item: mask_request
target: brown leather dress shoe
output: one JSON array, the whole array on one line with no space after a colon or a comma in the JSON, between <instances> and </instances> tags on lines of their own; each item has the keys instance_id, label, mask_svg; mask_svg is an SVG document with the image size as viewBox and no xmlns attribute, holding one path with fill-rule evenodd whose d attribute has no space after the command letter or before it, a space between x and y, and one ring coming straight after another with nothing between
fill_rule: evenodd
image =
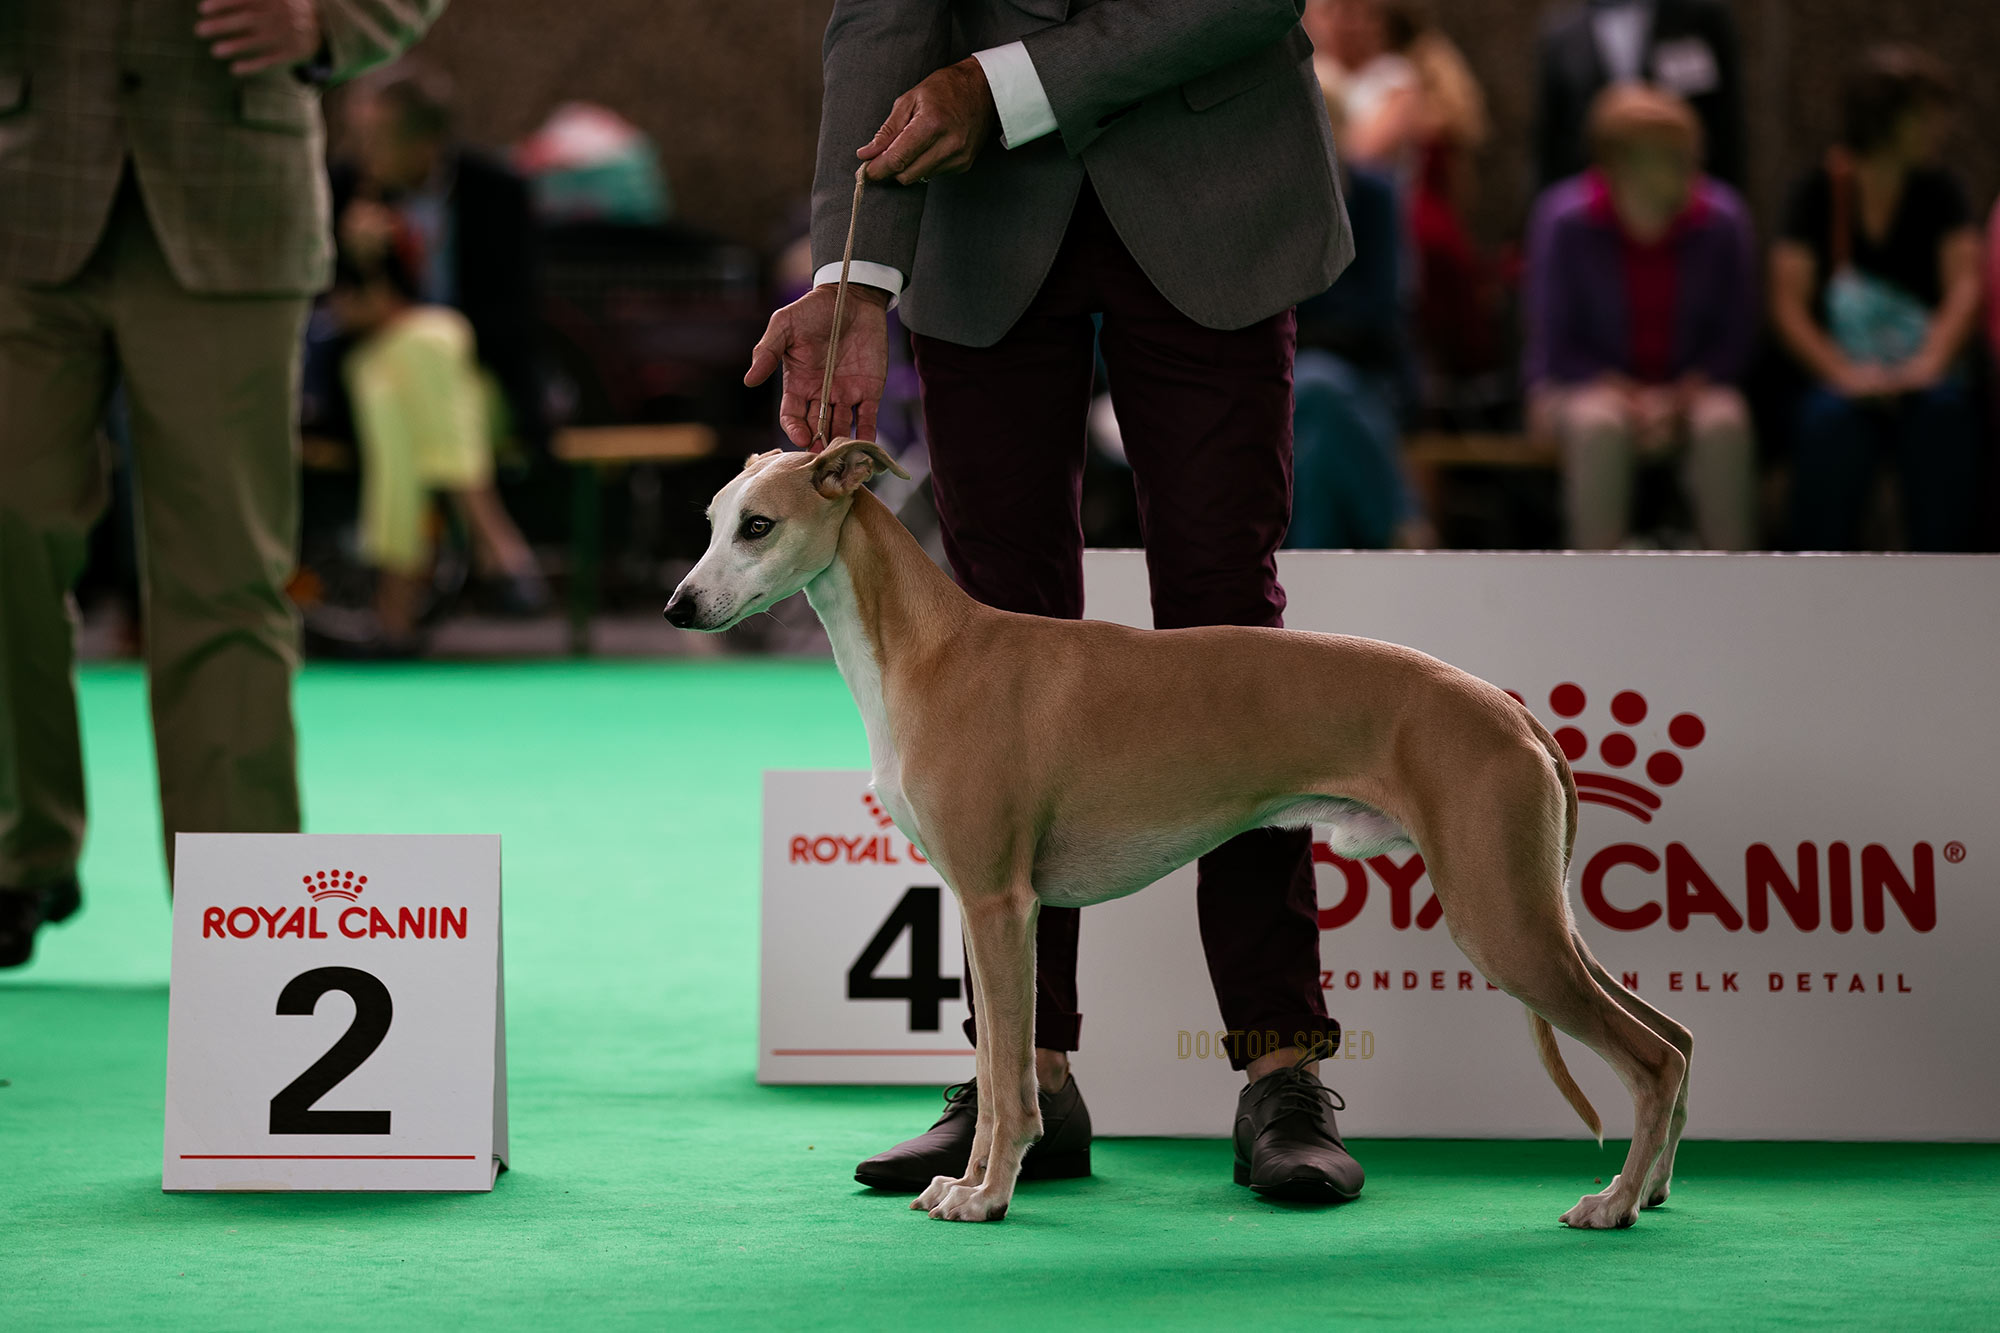
<instances>
[{"instance_id":1,"label":"brown leather dress shoe","mask_svg":"<svg viewBox=\"0 0 2000 1333\"><path fill-rule=\"evenodd\" d=\"M885 1191L921 1192L938 1176L963 1177L968 1164L978 1115L976 1079L945 1089L946 1108L929 1131L858 1164L854 1177L861 1184ZM1023 1155L1021 1180L1067 1179L1090 1175L1091 1121L1073 1076L1057 1092L1038 1094L1044 1136Z\"/></svg>"}]
</instances>

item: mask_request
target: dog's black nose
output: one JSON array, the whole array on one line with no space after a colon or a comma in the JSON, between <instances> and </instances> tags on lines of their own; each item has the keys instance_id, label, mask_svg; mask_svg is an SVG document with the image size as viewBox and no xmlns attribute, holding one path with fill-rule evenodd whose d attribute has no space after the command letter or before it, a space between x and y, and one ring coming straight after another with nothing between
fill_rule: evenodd
<instances>
[{"instance_id":1,"label":"dog's black nose","mask_svg":"<svg viewBox=\"0 0 2000 1333\"><path fill-rule=\"evenodd\" d=\"M698 617L698 608L695 598L682 595L678 591L665 607L664 614L669 623L678 628L687 629L693 627Z\"/></svg>"}]
</instances>

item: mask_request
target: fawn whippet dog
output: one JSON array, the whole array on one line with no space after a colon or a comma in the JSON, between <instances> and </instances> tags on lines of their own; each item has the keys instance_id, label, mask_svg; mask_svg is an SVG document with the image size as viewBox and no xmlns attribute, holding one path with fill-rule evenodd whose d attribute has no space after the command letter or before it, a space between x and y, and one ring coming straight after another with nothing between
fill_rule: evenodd
<instances>
[{"instance_id":1,"label":"fawn whippet dog","mask_svg":"<svg viewBox=\"0 0 2000 1333\"><path fill-rule=\"evenodd\" d=\"M1264 628L1141 629L1005 613L976 603L941 572L865 483L881 470L907 475L874 443L839 439L820 454L773 452L752 457L711 503L712 542L665 609L675 626L721 632L803 589L823 623L863 718L879 802L948 882L961 908L976 1004L979 1112L965 1177L939 1177L912 1204L935 1218L978 1222L1005 1216L1023 1153L1041 1133L1031 1047L1038 905L1083 906L1133 893L1241 832L1266 825L1331 824L1333 849L1354 858L1413 845L1422 852L1453 941L1485 976L1526 1006L1543 1067L1601 1143L1602 1122L1563 1064L1551 1023L1610 1063L1634 1097L1635 1131L1620 1175L1561 1216L1571 1227L1620 1228L1666 1198L1686 1106L1690 1033L1619 985L1592 956L1571 921L1565 885L1578 808L1568 764L1527 708L1497 688L1423 653L1371 640Z\"/></svg>"}]
</instances>

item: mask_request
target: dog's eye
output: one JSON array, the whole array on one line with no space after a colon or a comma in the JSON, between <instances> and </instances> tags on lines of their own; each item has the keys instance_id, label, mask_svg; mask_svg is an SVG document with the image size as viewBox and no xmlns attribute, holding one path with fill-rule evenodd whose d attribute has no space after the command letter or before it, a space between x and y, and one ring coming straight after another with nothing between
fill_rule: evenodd
<instances>
[{"instance_id":1,"label":"dog's eye","mask_svg":"<svg viewBox=\"0 0 2000 1333\"><path fill-rule=\"evenodd\" d=\"M758 540L768 535L775 525L773 520L762 516L751 516L744 519L739 529L739 537L744 540Z\"/></svg>"}]
</instances>

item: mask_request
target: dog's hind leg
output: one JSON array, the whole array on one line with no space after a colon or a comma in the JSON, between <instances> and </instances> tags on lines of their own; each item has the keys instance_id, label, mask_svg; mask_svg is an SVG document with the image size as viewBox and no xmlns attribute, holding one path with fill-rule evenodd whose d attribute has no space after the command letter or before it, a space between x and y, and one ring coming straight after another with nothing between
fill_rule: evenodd
<instances>
[{"instance_id":1,"label":"dog's hind leg","mask_svg":"<svg viewBox=\"0 0 2000 1333\"><path fill-rule=\"evenodd\" d=\"M1629 1151L1619 1175L1599 1194L1586 1196L1561 1218L1569 1226L1587 1228L1625 1227L1637 1220L1643 1188L1666 1144L1673 1105L1687 1065L1680 1052L1643 1022L1629 1014L1592 976L1561 928L1466 939L1453 932L1468 955L1493 982L1557 1028L1583 1043L1611 1065L1634 1099L1634 1127Z\"/></svg>"},{"instance_id":2,"label":"dog's hind leg","mask_svg":"<svg viewBox=\"0 0 2000 1333\"><path fill-rule=\"evenodd\" d=\"M1644 1185L1667 1140L1671 1114L1687 1063L1679 1050L1619 1004L1592 975L1573 942L1563 885L1562 823L1537 801L1504 801L1484 819L1467 820L1468 811L1458 811L1454 828L1425 845L1426 861L1454 941L1487 978L1558 1029L1580 1041L1609 1063L1633 1097L1635 1122L1624 1168L1602 1193L1585 1197L1561 1218L1569 1226L1593 1228L1629 1227L1638 1217ZM1496 783L1497 790L1529 790L1530 783Z\"/></svg>"},{"instance_id":3,"label":"dog's hind leg","mask_svg":"<svg viewBox=\"0 0 2000 1333\"><path fill-rule=\"evenodd\" d=\"M1006 1216L1024 1152L1042 1135L1033 1060L1034 978L1034 935L1039 903L1025 882L1017 887L958 895L972 961L978 1018L980 1097L973 1158L964 1181L949 1183L928 1210L930 1217L958 1221L988 1221Z\"/></svg>"},{"instance_id":4,"label":"dog's hind leg","mask_svg":"<svg viewBox=\"0 0 2000 1333\"><path fill-rule=\"evenodd\" d=\"M1672 1112L1665 1146L1653 1167L1642 1196L1642 1208L1652 1208L1664 1203L1669 1196L1675 1154L1686 1123L1691 1071L1692 1035L1688 1029L1617 982L1591 953L1580 935L1572 929L1572 944L1594 979L1618 1004L1678 1050L1689 1067L1683 1074Z\"/></svg>"}]
</instances>

